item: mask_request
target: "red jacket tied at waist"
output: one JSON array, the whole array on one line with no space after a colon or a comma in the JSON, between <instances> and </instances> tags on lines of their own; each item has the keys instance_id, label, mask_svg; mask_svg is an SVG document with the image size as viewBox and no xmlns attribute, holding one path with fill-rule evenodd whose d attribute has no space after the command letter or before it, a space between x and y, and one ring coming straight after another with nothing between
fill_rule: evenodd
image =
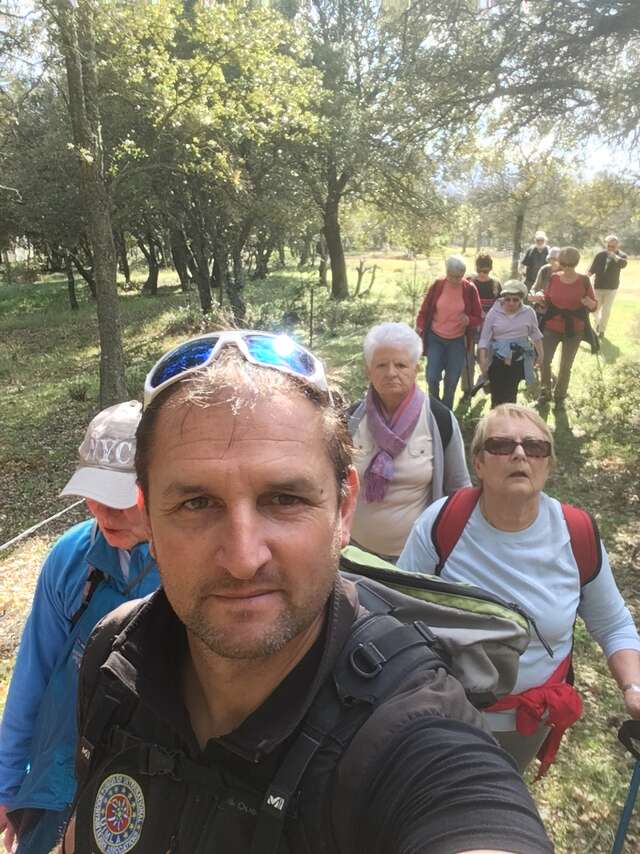
<instances>
[{"instance_id":1,"label":"red jacket tied at waist","mask_svg":"<svg viewBox=\"0 0 640 854\"><path fill-rule=\"evenodd\" d=\"M582 700L576 689L565 681L571 664L571 655L568 655L544 684L527 690L521 693L508 695L484 711L495 712L516 709L516 730L523 735L532 735L541 723L552 728L537 754L540 764L536 780L544 776L556 757L564 732L582 716Z\"/></svg>"}]
</instances>

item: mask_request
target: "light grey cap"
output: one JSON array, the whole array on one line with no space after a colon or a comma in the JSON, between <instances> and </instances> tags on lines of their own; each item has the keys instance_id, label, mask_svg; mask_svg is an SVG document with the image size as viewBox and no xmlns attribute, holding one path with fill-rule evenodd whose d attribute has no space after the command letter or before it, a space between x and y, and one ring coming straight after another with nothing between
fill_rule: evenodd
<instances>
[{"instance_id":1,"label":"light grey cap","mask_svg":"<svg viewBox=\"0 0 640 854\"><path fill-rule=\"evenodd\" d=\"M136 447L136 431L142 415L142 403L133 400L114 405L102 411L90 422L83 441L79 448L79 463L75 472L61 492L60 496L79 496L91 499L114 509L126 509L136 504L136 475L134 463Z\"/></svg>"}]
</instances>

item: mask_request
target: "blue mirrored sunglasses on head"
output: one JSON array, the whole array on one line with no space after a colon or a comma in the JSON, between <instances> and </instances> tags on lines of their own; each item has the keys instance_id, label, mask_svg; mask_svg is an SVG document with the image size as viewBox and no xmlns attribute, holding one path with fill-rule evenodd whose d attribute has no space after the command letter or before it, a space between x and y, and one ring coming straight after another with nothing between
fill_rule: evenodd
<instances>
[{"instance_id":1,"label":"blue mirrored sunglasses on head","mask_svg":"<svg viewBox=\"0 0 640 854\"><path fill-rule=\"evenodd\" d=\"M221 351L227 346L235 346L246 360L250 363L277 370L299 377L322 391L329 393L324 367L320 360L288 336L250 330L211 333L186 341L165 354L153 367L146 377L144 389L144 403L145 409L161 390L181 379L188 374L208 366L217 359Z\"/></svg>"}]
</instances>

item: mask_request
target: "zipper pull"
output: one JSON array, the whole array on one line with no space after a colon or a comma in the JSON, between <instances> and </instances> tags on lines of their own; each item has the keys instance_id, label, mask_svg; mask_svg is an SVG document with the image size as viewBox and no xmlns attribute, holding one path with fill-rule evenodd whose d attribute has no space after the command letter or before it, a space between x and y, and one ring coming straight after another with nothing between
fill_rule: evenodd
<instances>
[{"instance_id":1,"label":"zipper pull","mask_svg":"<svg viewBox=\"0 0 640 854\"><path fill-rule=\"evenodd\" d=\"M535 619L529 614L517 603L512 602L508 604L510 607L519 613L529 621L532 626L537 637L543 647L550 657L554 659L554 654L552 649L538 629Z\"/></svg>"}]
</instances>

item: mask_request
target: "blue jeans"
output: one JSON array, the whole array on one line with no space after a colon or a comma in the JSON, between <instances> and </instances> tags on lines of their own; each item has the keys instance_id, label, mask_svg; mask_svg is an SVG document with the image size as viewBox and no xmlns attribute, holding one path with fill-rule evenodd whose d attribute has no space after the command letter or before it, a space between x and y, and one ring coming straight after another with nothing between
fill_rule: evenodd
<instances>
[{"instance_id":1,"label":"blue jeans","mask_svg":"<svg viewBox=\"0 0 640 854\"><path fill-rule=\"evenodd\" d=\"M430 395L442 400L445 405L452 410L455 391L465 363L466 351L466 341L464 336L452 339L445 339L432 332L428 332L428 344L426 377ZM444 372L444 393L440 398L440 383Z\"/></svg>"}]
</instances>

